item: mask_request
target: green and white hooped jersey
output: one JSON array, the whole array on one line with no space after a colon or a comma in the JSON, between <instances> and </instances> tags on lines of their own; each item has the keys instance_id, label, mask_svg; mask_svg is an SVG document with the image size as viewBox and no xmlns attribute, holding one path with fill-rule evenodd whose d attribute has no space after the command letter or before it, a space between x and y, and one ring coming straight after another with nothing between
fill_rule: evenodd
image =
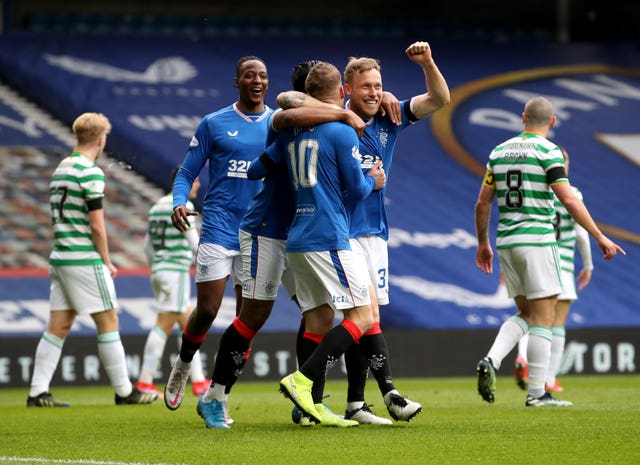
<instances>
[{"instance_id":1,"label":"green and white hooped jersey","mask_svg":"<svg viewBox=\"0 0 640 465\"><path fill-rule=\"evenodd\" d=\"M83 266L104 264L93 242L89 221L89 213L86 205L88 201L104 197L105 179L103 171L92 161L80 153L74 152L59 163L52 176L50 183L50 201L54 238L54 246L50 255L49 264L56 266Z\"/></svg>"},{"instance_id":2,"label":"green and white hooped jersey","mask_svg":"<svg viewBox=\"0 0 640 465\"><path fill-rule=\"evenodd\" d=\"M193 261L193 253L184 233L177 230L172 224L171 217L173 210L173 194L171 193L158 200L150 210L148 215L149 235L153 248L153 256L150 271L155 272L164 270L181 271L189 271ZM188 201L185 206L190 210L195 210L192 202ZM190 217L191 229L196 229L194 218Z\"/></svg>"},{"instance_id":3,"label":"green and white hooped jersey","mask_svg":"<svg viewBox=\"0 0 640 465\"><path fill-rule=\"evenodd\" d=\"M553 224L555 218L554 195L549 184L568 181L566 177L557 179L549 179L548 174L552 168L564 168L564 161L560 149L547 139L537 134L522 133L498 146L491 152L487 167L493 174L499 210L499 219L496 244L497 249L519 246L543 246L557 244Z\"/></svg>"},{"instance_id":4,"label":"green and white hooped jersey","mask_svg":"<svg viewBox=\"0 0 640 465\"><path fill-rule=\"evenodd\" d=\"M554 195L554 202L556 213L554 224L561 262L561 268L566 271L573 273L575 268L574 261L577 235L576 232L575 221L569 213L563 203ZM572 186L573 191L580 200L583 201L583 195L577 188Z\"/></svg>"}]
</instances>

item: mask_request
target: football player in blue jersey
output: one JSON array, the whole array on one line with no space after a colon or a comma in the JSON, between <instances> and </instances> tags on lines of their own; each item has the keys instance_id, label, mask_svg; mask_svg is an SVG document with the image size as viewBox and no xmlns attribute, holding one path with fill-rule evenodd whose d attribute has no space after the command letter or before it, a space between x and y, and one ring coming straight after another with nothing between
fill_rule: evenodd
<instances>
[{"instance_id":1,"label":"football player in blue jersey","mask_svg":"<svg viewBox=\"0 0 640 465\"><path fill-rule=\"evenodd\" d=\"M421 405L400 395L393 384L387 345L380 326L379 306L389 304L388 288L388 222L385 207L386 188L382 188L355 206L351 214L350 236L353 249L366 255L369 274L377 291L373 302L374 320L373 328L363 335L359 345L352 347L345 355L348 365L352 367L360 363L361 373L352 368L349 377L349 387L345 417L358 417L359 410L366 407L364 392L368 364L377 382L389 414L397 421L409 421L422 410ZM382 79L379 63L375 59L364 57L350 59L344 71L345 89L349 99L347 106L367 121L367 128L360 140L361 167L367 169L380 160L388 174L392 164L395 145L400 132L415 122L425 118L449 103L450 96L448 87L432 56L430 45L426 42L420 41L410 45L405 51L407 57L422 68L425 79L426 91L400 103L402 119L400 124L396 124L379 112L382 90Z\"/></svg>"},{"instance_id":2,"label":"football player in blue jersey","mask_svg":"<svg viewBox=\"0 0 640 465\"><path fill-rule=\"evenodd\" d=\"M178 344L181 340L181 332L191 310L191 280L190 271L198 244L199 236L197 224L193 222L187 233L181 233L172 227L171 218L173 207L173 193L169 192L156 201L148 213L148 227L144 239L144 248L151 271L150 282L154 297L153 309L156 313L156 320L147 337L143 351L143 357L136 387L143 392L161 392L154 385L153 381L168 340L177 324L180 330L178 334ZM208 388L209 382L204 375L200 353L195 352L190 374L193 394L200 397ZM188 208L194 208L192 203L197 197L201 184L197 177L190 190ZM179 168L178 166L171 171L170 184L172 185Z\"/></svg>"},{"instance_id":3,"label":"football player in blue jersey","mask_svg":"<svg viewBox=\"0 0 640 465\"><path fill-rule=\"evenodd\" d=\"M317 410L311 391L314 380L324 378L327 368L337 361L348 347L359 340L361 334L369 330L373 322L370 300L370 283L366 274L366 265L363 256L352 253L349 241L349 209L347 197L354 202L366 198L373 190L383 187L386 178L379 162L365 176L360 168L357 133L350 127L341 123L329 122L312 127L289 130L268 147L266 157L278 164L286 164L290 180L296 193L296 209L287 240L288 259L296 278L296 298L305 317L310 314L329 315L333 326L333 310L342 310L344 318L341 324L328 331L319 344L297 371L286 376L280 381L280 389L304 414L322 424L324 413ZM315 65L310 71L305 84L306 91L320 101L342 105L345 97L340 74L334 65L322 62ZM344 420L339 426L358 425L357 421Z\"/></svg>"},{"instance_id":4,"label":"football player in blue jersey","mask_svg":"<svg viewBox=\"0 0 640 465\"><path fill-rule=\"evenodd\" d=\"M409 421L422 411L422 406L400 395L392 381L388 347L380 326L379 305L388 305L388 224L384 201L386 187L374 192L362 202L355 202L351 212L350 235L352 248L366 256L368 271L376 291L372 298L372 304L374 323L372 329L365 333L358 344L350 347L345 356L349 385L345 418L352 418L362 423L386 424L385 419L373 414L365 402L364 391L369 367L375 377L389 413L395 420ZM393 152L399 133L413 123L428 116L449 103L450 95L446 81L436 65L428 42L414 42L405 51L406 56L421 67L425 77L426 91L409 99L401 101L399 114L389 111L382 111L383 91L380 65L376 59L364 57L350 59L344 72L345 90L350 99L346 105L367 123L364 133L360 138L360 159L363 170L369 169L380 160L388 173L393 160ZM308 105L310 98L296 98L296 94L287 92L278 96L278 102L281 106L286 102L292 105Z\"/></svg>"},{"instance_id":5,"label":"football player in blue jersey","mask_svg":"<svg viewBox=\"0 0 640 465\"><path fill-rule=\"evenodd\" d=\"M240 224L240 248L243 266L242 303L239 314L222 335L213 371L211 387L202 398L203 409L201 409L206 425L211 428L228 428L233 421L228 414L228 396L232 386L240 375L251 350L251 343L270 315L280 284L284 286L291 298L295 300L295 281L287 261L285 247L288 230L295 212L294 195L285 165L265 176L266 172L258 172L253 177L254 165L259 169L260 161L254 161L248 173L250 179L264 178L261 189L252 200ZM344 120L360 130L364 130L364 123L355 113L341 107L324 105L312 113L306 112L295 120L304 125L315 125L323 122ZM272 114L272 127L267 138L269 142L278 137L278 132L287 126L290 114L299 110L292 109L285 112L277 111ZM342 420L325 410L322 425L334 426ZM294 76L298 67L309 67L309 61L294 67Z\"/></svg>"},{"instance_id":6,"label":"football player in blue jersey","mask_svg":"<svg viewBox=\"0 0 640 465\"><path fill-rule=\"evenodd\" d=\"M165 405L172 410L178 409L182 401L193 356L203 342L219 310L228 278L232 275L237 301L237 312L241 303L241 264L238 234L240 222L250 202L260 187L260 182L247 180L247 170L254 157L264 149L267 136L269 118L273 111L264 103L269 81L267 68L263 60L255 56L244 56L237 61L234 85L238 90L238 98L235 103L205 116L199 124L191 141L185 158L174 182L172 224L183 233L190 226L189 217L198 213L190 210L186 206L191 186L207 162L209 166L209 182L203 203L201 231L196 259L196 275L197 303L184 328L180 352L173 365L164 390ZM203 406L199 403L198 407L199 413Z\"/></svg>"}]
</instances>

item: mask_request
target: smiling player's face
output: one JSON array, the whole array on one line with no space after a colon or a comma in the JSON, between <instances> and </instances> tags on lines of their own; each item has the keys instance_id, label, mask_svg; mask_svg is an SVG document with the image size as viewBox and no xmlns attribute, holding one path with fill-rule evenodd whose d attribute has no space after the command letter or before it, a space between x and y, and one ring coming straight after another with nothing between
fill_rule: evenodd
<instances>
[{"instance_id":1,"label":"smiling player's face","mask_svg":"<svg viewBox=\"0 0 640 465\"><path fill-rule=\"evenodd\" d=\"M357 73L353 75L349 84L345 85L345 89L350 99L349 105L351 110L366 120L373 116L379 111L382 100L382 95L383 91L381 73L377 70L373 69L368 71Z\"/></svg>"},{"instance_id":2,"label":"smiling player's face","mask_svg":"<svg viewBox=\"0 0 640 465\"><path fill-rule=\"evenodd\" d=\"M255 60L249 60L242 65L240 74L235 81L235 85L239 91L239 103L245 108L240 108L246 111L259 111L264 104L264 100L268 87L269 80L266 66L261 61Z\"/></svg>"}]
</instances>

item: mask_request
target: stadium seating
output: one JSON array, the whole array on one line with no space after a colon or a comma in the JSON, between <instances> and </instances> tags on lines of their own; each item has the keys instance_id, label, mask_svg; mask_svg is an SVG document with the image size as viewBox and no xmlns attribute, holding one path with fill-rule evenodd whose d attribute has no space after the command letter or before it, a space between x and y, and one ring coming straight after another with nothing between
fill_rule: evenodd
<instances>
[{"instance_id":1,"label":"stadium seating","mask_svg":"<svg viewBox=\"0 0 640 465\"><path fill-rule=\"evenodd\" d=\"M0 171L4 174L0 180L0 191L4 192L2 210L2 223L0 227L0 269L47 268L52 238L48 186L50 176L58 162L70 152L64 147L43 147L15 146L11 147L0 147ZM121 268L143 268L148 265L142 249L143 239L147 228L145 212L150 208L150 202L142 193L141 187L127 178L115 175L114 169L99 163L106 168L107 184L105 208L112 260ZM151 191L159 195L159 190L154 187Z\"/></svg>"},{"instance_id":2,"label":"stadium seating","mask_svg":"<svg viewBox=\"0 0 640 465\"><path fill-rule=\"evenodd\" d=\"M549 41L553 37L542 29L523 30L506 28L497 21L482 21L472 22L453 19L449 20L418 17L348 17L332 16L322 17L289 15L285 16L244 16L202 14L198 15L161 14L103 13L33 12L26 18L24 30L33 33L50 33L80 36L115 36L138 37L142 36L207 38L212 37L236 38L241 37L291 37L299 38L322 37L338 37L346 39L367 37L382 38L407 38L425 36L446 38L450 40L478 40L493 42L520 40Z\"/></svg>"}]
</instances>

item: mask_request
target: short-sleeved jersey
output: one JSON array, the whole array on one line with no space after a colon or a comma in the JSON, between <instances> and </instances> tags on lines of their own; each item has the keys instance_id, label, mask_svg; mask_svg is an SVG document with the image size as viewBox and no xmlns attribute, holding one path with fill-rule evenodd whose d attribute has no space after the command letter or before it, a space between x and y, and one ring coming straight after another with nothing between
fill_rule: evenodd
<instances>
[{"instance_id":1,"label":"short-sleeved jersey","mask_svg":"<svg viewBox=\"0 0 640 465\"><path fill-rule=\"evenodd\" d=\"M564 160L560 149L547 139L539 135L530 133L522 133L499 145L491 152L487 166L489 182L485 178L485 185L495 188L499 212L496 245L497 249L518 246L543 246L556 244L555 232L553 226L555 218L554 195L550 187L552 183L569 182L564 173Z\"/></svg>"},{"instance_id":2,"label":"short-sleeved jersey","mask_svg":"<svg viewBox=\"0 0 640 465\"><path fill-rule=\"evenodd\" d=\"M576 245L576 223L574 219L569 213L563 203L554 195L554 204L556 212L554 224L561 262L561 268L566 271L573 273L575 269L574 261ZM572 189L578 198L582 201L584 197L577 187L572 186Z\"/></svg>"},{"instance_id":3,"label":"short-sleeved jersey","mask_svg":"<svg viewBox=\"0 0 640 465\"><path fill-rule=\"evenodd\" d=\"M254 114L247 114L240 112L234 104L204 117L200 123L192 139L184 161L176 177L173 188L174 196L174 207L186 204L192 183L207 162L209 163L209 181L202 208L202 216L201 243L214 243L232 250L239 250L238 234L240 222L250 202L260 187L259 182L247 180L247 171L252 160L265 150L269 116L273 112L267 106L264 111Z\"/></svg>"},{"instance_id":4,"label":"short-sleeved jersey","mask_svg":"<svg viewBox=\"0 0 640 465\"><path fill-rule=\"evenodd\" d=\"M260 189L256 195L251 201L240 224L240 229L251 234L279 240L286 240L289 228L295 212L295 195L289 177L286 165L282 164L273 170L262 172L259 177L264 176ZM268 144L272 143L276 138L281 137L281 133L277 132L271 128L268 135ZM250 166L249 171L256 168L255 164L260 164L259 159Z\"/></svg>"},{"instance_id":5,"label":"short-sleeved jersey","mask_svg":"<svg viewBox=\"0 0 640 465\"><path fill-rule=\"evenodd\" d=\"M408 116L409 100L401 101L402 124L398 126L387 117L382 116L378 113L368 121L364 132L360 139L359 149L361 167L365 173L380 159L383 163L383 167L388 180L393 159L394 149L400 132L411 124ZM354 238L366 235L377 235L387 241L389 236L387 215L385 206L386 184L383 188L372 192L367 198L360 202L355 202L351 207L351 214L350 237Z\"/></svg>"},{"instance_id":6,"label":"short-sleeved jersey","mask_svg":"<svg viewBox=\"0 0 640 465\"><path fill-rule=\"evenodd\" d=\"M50 201L54 238L53 250L50 255L49 264L56 266L80 266L105 264L94 245L89 220L89 213L86 202L104 197L105 179L103 171L96 164L81 153L75 152L62 160L54 171L50 183Z\"/></svg>"},{"instance_id":7,"label":"short-sleeved jersey","mask_svg":"<svg viewBox=\"0 0 640 465\"><path fill-rule=\"evenodd\" d=\"M168 270L173 271L189 271L193 262L193 252L184 233L179 231L173 226L171 218L173 210L173 194L169 193L158 200L150 209L148 215L148 232L153 250L151 265L151 272ZM190 221L191 225L188 229L196 229L196 222L192 217ZM193 202L187 201L186 206L189 210L194 210Z\"/></svg>"},{"instance_id":8,"label":"short-sleeved jersey","mask_svg":"<svg viewBox=\"0 0 640 465\"><path fill-rule=\"evenodd\" d=\"M309 128L287 130L272 144L267 148L267 155L278 164L286 164L293 189L296 194L296 207L294 217L288 234L287 252L310 252L330 250L350 250L349 239L349 214L345 195L354 200L361 200L370 194L375 184L373 178L364 176L359 161L358 140L357 135L351 127L339 122L330 122Z\"/></svg>"}]
</instances>

